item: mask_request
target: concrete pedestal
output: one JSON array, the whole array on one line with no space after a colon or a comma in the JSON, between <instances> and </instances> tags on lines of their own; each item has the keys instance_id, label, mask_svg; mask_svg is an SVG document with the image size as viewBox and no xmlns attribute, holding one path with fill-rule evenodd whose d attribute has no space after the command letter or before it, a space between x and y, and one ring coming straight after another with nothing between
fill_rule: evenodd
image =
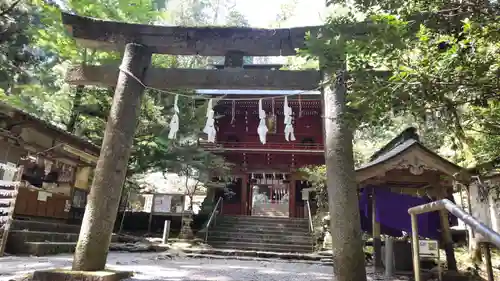
<instances>
[{"instance_id":1,"label":"concrete pedestal","mask_svg":"<svg viewBox=\"0 0 500 281\"><path fill-rule=\"evenodd\" d=\"M102 271L77 271L58 269L51 270L45 270L35 271L33 275L32 281L117 281L129 278L133 276L133 272L111 271L104 270Z\"/></svg>"}]
</instances>

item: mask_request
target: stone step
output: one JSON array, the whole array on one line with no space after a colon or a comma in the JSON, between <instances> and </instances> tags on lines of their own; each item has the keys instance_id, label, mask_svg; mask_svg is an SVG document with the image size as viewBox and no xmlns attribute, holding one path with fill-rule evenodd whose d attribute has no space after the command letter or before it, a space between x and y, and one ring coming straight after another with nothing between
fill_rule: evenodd
<instances>
[{"instance_id":1,"label":"stone step","mask_svg":"<svg viewBox=\"0 0 500 281\"><path fill-rule=\"evenodd\" d=\"M0 185L5 186L13 186L18 185L21 183L18 181L10 180L6 180L2 179L1 181L0 179ZM5 169L0 169L3 170L5 171Z\"/></svg>"},{"instance_id":2,"label":"stone step","mask_svg":"<svg viewBox=\"0 0 500 281\"><path fill-rule=\"evenodd\" d=\"M13 198L14 198L17 192L16 190L11 190L1 189L0 187L0 198L4 199Z\"/></svg>"},{"instance_id":3,"label":"stone step","mask_svg":"<svg viewBox=\"0 0 500 281\"><path fill-rule=\"evenodd\" d=\"M237 242L214 242L209 244L215 248L228 249L249 250L256 251L271 252L294 253L308 253L312 252L312 245L305 246L289 244L288 245L284 244L255 243Z\"/></svg>"},{"instance_id":4,"label":"stone step","mask_svg":"<svg viewBox=\"0 0 500 281\"><path fill-rule=\"evenodd\" d=\"M221 218L217 218L217 222L231 223L234 224L241 224L262 225L279 225L300 226L307 226L309 222L296 221L292 221L282 220L284 221L279 220L275 221L267 220L236 220Z\"/></svg>"},{"instance_id":5,"label":"stone step","mask_svg":"<svg viewBox=\"0 0 500 281\"><path fill-rule=\"evenodd\" d=\"M305 218L292 218L286 217L288 218L278 217L272 217L252 216L246 216L248 215L242 216L228 215L224 215L219 217L224 218L238 220L263 220L278 221L282 220L291 221L306 221L307 223L307 219Z\"/></svg>"},{"instance_id":6,"label":"stone step","mask_svg":"<svg viewBox=\"0 0 500 281\"><path fill-rule=\"evenodd\" d=\"M0 180L0 192L7 191L12 191L16 190L16 187L13 185L2 185Z\"/></svg>"},{"instance_id":7,"label":"stone step","mask_svg":"<svg viewBox=\"0 0 500 281\"><path fill-rule=\"evenodd\" d=\"M248 223L273 224L279 223L277 224L296 225L308 225L309 221L305 219L291 218L271 217L249 216L222 216L217 218L217 221L221 220L222 221Z\"/></svg>"},{"instance_id":8,"label":"stone step","mask_svg":"<svg viewBox=\"0 0 500 281\"><path fill-rule=\"evenodd\" d=\"M9 244L15 241L15 243L34 242L77 242L79 234L73 233L59 233L55 232L35 231L13 230L9 232L9 236L8 241Z\"/></svg>"},{"instance_id":9,"label":"stone step","mask_svg":"<svg viewBox=\"0 0 500 281\"><path fill-rule=\"evenodd\" d=\"M41 231L45 232L66 233L74 233L78 234L80 230L80 225L75 225L59 223L48 222L44 222L25 220L13 220L12 230L20 230Z\"/></svg>"},{"instance_id":10,"label":"stone step","mask_svg":"<svg viewBox=\"0 0 500 281\"><path fill-rule=\"evenodd\" d=\"M239 223L223 222L217 221L214 226L217 227L227 228L244 229L251 230L255 229L266 230L266 229L273 230L284 230L282 229L293 231L301 231L308 232L310 227L306 226L294 225L272 224L257 224L243 223L237 222Z\"/></svg>"},{"instance_id":11,"label":"stone step","mask_svg":"<svg viewBox=\"0 0 500 281\"><path fill-rule=\"evenodd\" d=\"M208 232L209 236L215 233L217 235L219 234L229 236L236 236L240 235L245 236L277 236L284 237L282 236L304 237L311 237L310 231L292 231L285 229L252 229L241 229L235 228L229 227L231 228L217 227L211 228Z\"/></svg>"},{"instance_id":12,"label":"stone step","mask_svg":"<svg viewBox=\"0 0 500 281\"><path fill-rule=\"evenodd\" d=\"M47 243L76 243L78 240L79 234L73 233L57 233L53 232L33 231L26 231L14 230L9 232L7 243L7 252L14 254L20 254L33 253L32 248L30 243L36 243L40 242ZM119 237L113 234L112 238L112 242L117 242L119 239Z\"/></svg>"},{"instance_id":13,"label":"stone step","mask_svg":"<svg viewBox=\"0 0 500 281\"><path fill-rule=\"evenodd\" d=\"M281 245L295 245L308 246L312 245L312 239L307 237L296 238L294 239L289 237L283 236L259 238L249 237L232 237L210 236L209 234L208 241L209 243L216 242L214 243L227 241L228 242L253 243L261 243Z\"/></svg>"},{"instance_id":14,"label":"stone step","mask_svg":"<svg viewBox=\"0 0 500 281\"><path fill-rule=\"evenodd\" d=\"M0 201L0 208L5 207L10 207L14 200L14 198L1 198Z\"/></svg>"},{"instance_id":15,"label":"stone step","mask_svg":"<svg viewBox=\"0 0 500 281\"><path fill-rule=\"evenodd\" d=\"M22 251L19 251L15 254L27 254L37 256L41 256L54 255L64 253L74 253L77 243L75 242L25 242Z\"/></svg>"},{"instance_id":16,"label":"stone step","mask_svg":"<svg viewBox=\"0 0 500 281\"><path fill-rule=\"evenodd\" d=\"M13 249L7 245L6 252L11 254L22 255L27 255L42 256L55 255L65 253L74 253L77 243L78 242L25 242ZM110 251L116 250L120 250L122 248L118 248L117 245L124 245L119 243L115 243L110 246ZM15 249L15 252L11 251Z\"/></svg>"},{"instance_id":17,"label":"stone step","mask_svg":"<svg viewBox=\"0 0 500 281\"><path fill-rule=\"evenodd\" d=\"M10 214L11 208L9 207L1 207L0 205L0 216L8 216Z\"/></svg>"},{"instance_id":18,"label":"stone step","mask_svg":"<svg viewBox=\"0 0 500 281\"><path fill-rule=\"evenodd\" d=\"M62 233L39 231L31 231L17 230L13 230L9 232L9 244L12 240L21 242L78 242L79 233ZM117 242L119 237L114 234L112 236L112 242Z\"/></svg>"},{"instance_id":19,"label":"stone step","mask_svg":"<svg viewBox=\"0 0 500 281\"><path fill-rule=\"evenodd\" d=\"M234 234L243 233L247 234L252 233L262 234L277 235L309 235L309 231L305 229L276 228L254 227L238 227L226 225L219 225L209 228L209 233L214 231L232 233Z\"/></svg>"},{"instance_id":20,"label":"stone step","mask_svg":"<svg viewBox=\"0 0 500 281\"><path fill-rule=\"evenodd\" d=\"M244 231L240 229L232 228L222 228L216 227L210 229L209 232L210 235L214 234L221 236L246 236L246 237L250 236L259 238L265 236L282 237L285 235L289 237L295 237L297 238L302 237L309 238L311 237L311 233L307 231L293 231L266 229L259 229Z\"/></svg>"},{"instance_id":21,"label":"stone step","mask_svg":"<svg viewBox=\"0 0 500 281\"><path fill-rule=\"evenodd\" d=\"M7 223L7 221L11 218L8 216L0 216L0 226L2 226Z\"/></svg>"},{"instance_id":22,"label":"stone step","mask_svg":"<svg viewBox=\"0 0 500 281\"><path fill-rule=\"evenodd\" d=\"M255 231L280 231L303 232L308 232L309 228L306 226L294 226L275 224L276 225L268 224L270 225L252 224L237 223L221 222L217 221L214 227L216 228L235 229L241 231L246 231L250 232Z\"/></svg>"}]
</instances>

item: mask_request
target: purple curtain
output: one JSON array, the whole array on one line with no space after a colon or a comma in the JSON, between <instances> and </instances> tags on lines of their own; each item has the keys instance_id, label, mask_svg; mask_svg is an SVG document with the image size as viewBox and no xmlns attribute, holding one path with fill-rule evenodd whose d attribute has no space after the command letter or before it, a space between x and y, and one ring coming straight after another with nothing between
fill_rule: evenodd
<instances>
[{"instance_id":1,"label":"purple curtain","mask_svg":"<svg viewBox=\"0 0 500 281\"><path fill-rule=\"evenodd\" d=\"M376 209L376 221L404 231L411 234L411 220L407 210L412 207L428 203L430 201L425 198L421 198L408 195L395 193L383 188L374 188L377 200ZM419 231L419 235L425 237L433 239L438 239L440 236L440 220L438 212L422 214L417 216Z\"/></svg>"},{"instance_id":2,"label":"purple curtain","mask_svg":"<svg viewBox=\"0 0 500 281\"><path fill-rule=\"evenodd\" d=\"M372 210L371 203L368 197L368 192L366 192L367 188L360 192L359 208L360 206L360 219L361 227L362 231L367 232L371 234L372 232ZM383 223L380 223L380 228L381 234L390 235L388 236L398 237L402 236L402 231L388 226Z\"/></svg>"},{"instance_id":3,"label":"purple curtain","mask_svg":"<svg viewBox=\"0 0 500 281\"><path fill-rule=\"evenodd\" d=\"M372 232L372 221L371 217L372 213L371 203L369 199L367 190L373 188L377 197L376 216L376 220L380 225L382 234L398 237L402 235L402 230L411 234L411 221L408 209L415 206L425 204L432 201L428 198L421 198L408 195L390 192L390 190L382 187L366 187L361 191L359 203L360 211L360 221L362 230L368 232ZM440 239L440 220L438 212L422 214L417 216L420 236L433 239ZM450 226L458 224L456 217L450 216Z\"/></svg>"}]
</instances>

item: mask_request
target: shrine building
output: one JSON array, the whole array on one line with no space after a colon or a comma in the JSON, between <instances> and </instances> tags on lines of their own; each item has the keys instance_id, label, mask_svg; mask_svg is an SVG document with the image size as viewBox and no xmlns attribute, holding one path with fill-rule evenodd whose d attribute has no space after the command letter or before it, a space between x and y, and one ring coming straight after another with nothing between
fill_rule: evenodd
<instances>
[{"instance_id":1,"label":"shrine building","mask_svg":"<svg viewBox=\"0 0 500 281\"><path fill-rule=\"evenodd\" d=\"M301 167L324 164L323 129L321 114L321 97L319 91L279 90L197 90L198 94L215 97L225 96L214 107L216 117L215 124L217 132L215 144L202 141L203 148L223 156L234 166L231 176L232 182L228 185L232 195L224 197L223 215L236 215L305 218L305 210L301 191L309 186L298 171ZM285 119L284 111L285 95L292 112L292 121L294 140L285 138ZM259 122L259 99L262 103L262 109L266 112L265 121L267 132L264 144L260 139L258 132ZM244 65L243 68L256 68L279 69L282 65Z\"/></svg>"}]
</instances>

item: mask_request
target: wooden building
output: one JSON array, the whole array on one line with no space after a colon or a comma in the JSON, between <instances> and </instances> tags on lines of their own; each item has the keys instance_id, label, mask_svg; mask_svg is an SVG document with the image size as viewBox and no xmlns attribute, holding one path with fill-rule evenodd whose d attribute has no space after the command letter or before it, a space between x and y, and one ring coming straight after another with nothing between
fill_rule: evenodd
<instances>
[{"instance_id":1,"label":"wooden building","mask_svg":"<svg viewBox=\"0 0 500 281\"><path fill-rule=\"evenodd\" d=\"M381 254L381 224L385 224L382 218L377 218L376 213L381 213L378 208L388 204L386 199L383 204L376 195L378 190L387 190L396 195L409 195L415 198L427 198L434 201L447 198L452 200L455 181L469 182L470 177L465 169L450 162L429 149L422 144L415 128L408 128L373 155L368 163L356 169L356 178L359 188L370 194L371 215L372 233L374 244L375 264L380 267L382 263ZM454 257L449 215L446 211L440 211L439 214L441 247L446 250L448 265L448 269L456 269L456 262ZM397 209L398 202L388 205L395 217L397 216L403 225L410 226L410 217L407 211L410 206ZM410 233L411 228L396 228ZM405 258L410 256L410 245L406 244L408 254ZM385 222L396 220L389 217ZM407 260L411 268L411 259ZM403 212L403 218L398 212Z\"/></svg>"},{"instance_id":2,"label":"wooden building","mask_svg":"<svg viewBox=\"0 0 500 281\"><path fill-rule=\"evenodd\" d=\"M53 220L62 222L79 221L83 214L95 164L100 151L99 147L81 138L69 133L34 116L4 103L0 103L0 162L6 167L16 168L22 166L23 175L21 179L25 184L19 189L15 203L14 218ZM1 172L0 179L7 182L12 180L13 174L5 169Z\"/></svg>"},{"instance_id":3,"label":"wooden building","mask_svg":"<svg viewBox=\"0 0 500 281\"><path fill-rule=\"evenodd\" d=\"M304 218L304 202L302 198L302 190L308 186L299 173L297 169L309 165L317 165L324 164L323 131L321 113L321 101L319 93L314 91L272 90L198 90L199 94L214 96L227 95L215 107L217 134L215 143L202 142L205 149L223 155L227 160L235 165L231 178L233 179L229 186L232 195L225 194L223 215L241 215L274 216ZM284 95L289 95L287 99L288 105L292 110L294 133L295 140L285 140L284 105ZM257 129L259 125L259 101L262 97L262 109L266 112L266 124L268 129L265 145L260 141ZM276 69L280 65L244 65L243 68L252 69L261 68Z\"/></svg>"}]
</instances>

